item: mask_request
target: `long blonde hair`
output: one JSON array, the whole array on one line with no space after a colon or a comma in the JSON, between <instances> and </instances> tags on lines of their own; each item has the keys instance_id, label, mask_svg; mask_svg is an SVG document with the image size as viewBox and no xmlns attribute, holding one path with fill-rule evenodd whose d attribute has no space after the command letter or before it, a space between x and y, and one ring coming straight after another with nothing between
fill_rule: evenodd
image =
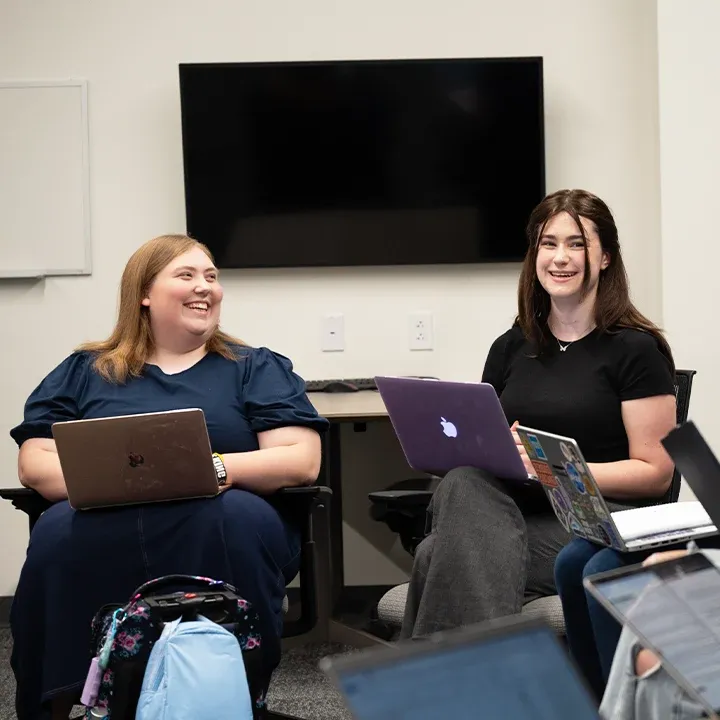
<instances>
[{"instance_id":1,"label":"long blonde hair","mask_svg":"<svg viewBox=\"0 0 720 720\"><path fill-rule=\"evenodd\" d=\"M154 348L148 308L141 305L158 273L177 257L198 247L214 262L211 252L205 245L185 235L163 235L148 241L133 253L124 270L121 281L118 317L113 331L107 340L86 343L77 348L78 351L87 351L94 354L94 369L106 380L116 383L123 383L130 377L139 377ZM237 358L231 347L235 345L244 346L244 342L223 332L217 327L206 344L207 351L217 353L229 359Z\"/></svg>"}]
</instances>

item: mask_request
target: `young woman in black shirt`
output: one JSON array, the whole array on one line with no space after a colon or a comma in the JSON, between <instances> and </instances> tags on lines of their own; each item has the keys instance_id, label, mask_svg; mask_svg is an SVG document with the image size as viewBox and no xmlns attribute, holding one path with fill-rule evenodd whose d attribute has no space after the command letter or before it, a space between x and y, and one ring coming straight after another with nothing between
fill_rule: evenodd
<instances>
[{"instance_id":1,"label":"young woman in black shirt","mask_svg":"<svg viewBox=\"0 0 720 720\"><path fill-rule=\"evenodd\" d=\"M517 423L576 438L605 497L620 504L639 505L666 493L674 467L659 441L675 425L674 368L671 352L659 329L639 312L631 302L614 219L604 201L583 190L563 190L547 196L532 212L527 229L529 245L519 280L518 313L514 326L491 344L482 379L495 387L509 423ZM524 490L475 468L463 467L449 472L436 490L431 505L431 532L417 547L401 636L407 638L521 612L523 603L555 593L553 567L556 555L571 539L557 520L540 486ZM530 462L516 435L520 455L531 472Z\"/></svg>"}]
</instances>

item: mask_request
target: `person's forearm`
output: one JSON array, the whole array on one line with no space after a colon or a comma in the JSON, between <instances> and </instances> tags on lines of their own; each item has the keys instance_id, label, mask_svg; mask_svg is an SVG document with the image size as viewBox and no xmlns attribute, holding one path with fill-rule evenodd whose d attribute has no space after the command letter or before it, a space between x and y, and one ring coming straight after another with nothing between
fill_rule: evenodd
<instances>
[{"instance_id":1,"label":"person's forearm","mask_svg":"<svg viewBox=\"0 0 720 720\"><path fill-rule=\"evenodd\" d=\"M259 494L270 494L282 488L309 485L316 481L319 471L319 459L303 444L274 447L248 452L225 454L223 458L230 483L235 487L253 491Z\"/></svg>"},{"instance_id":2,"label":"person's forearm","mask_svg":"<svg viewBox=\"0 0 720 720\"><path fill-rule=\"evenodd\" d=\"M21 456L18 463L19 479L23 486L33 489L49 501L56 502L67 499L67 492L58 454L50 450L37 448Z\"/></svg>"},{"instance_id":3,"label":"person's forearm","mask_svg":"<svg viewBox=\"0 0 720 720\"><path fill-rule=\"evenodd\" d=\"M603 463L588 463L589 468L598 485L603 496L620 499L660 497L667 491L672 475L672 471L668 474L660 473L656 467L644 461L635 459L630 459L615 462Z\"/></svg>"}]
</instances>

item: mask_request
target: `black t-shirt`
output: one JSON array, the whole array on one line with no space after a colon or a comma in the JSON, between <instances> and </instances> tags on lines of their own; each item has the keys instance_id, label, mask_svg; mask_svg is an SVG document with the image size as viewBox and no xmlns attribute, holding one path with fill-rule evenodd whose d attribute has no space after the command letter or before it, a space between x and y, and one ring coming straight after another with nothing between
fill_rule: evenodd
<instances>
[{"instance_id":1,"label":"black t-shirt","mask_svg":"<svg viewBox=\"0 0 720 720\"><path fill-rule=\"evenodd\" d=\"M497 339L490 348L482 379L494 386L509 423L515 422L541 430L575 438L587 462L598 463L629 459L628 441L621 414L621 402L630 400L675 393L673 372L670 364L661 351L655 336L639 330L627 329L601 333L597 330L574 342L563 352L552 346L540 357L534 357L533 349L517 324Z\"/></svg>"}]
</instances>

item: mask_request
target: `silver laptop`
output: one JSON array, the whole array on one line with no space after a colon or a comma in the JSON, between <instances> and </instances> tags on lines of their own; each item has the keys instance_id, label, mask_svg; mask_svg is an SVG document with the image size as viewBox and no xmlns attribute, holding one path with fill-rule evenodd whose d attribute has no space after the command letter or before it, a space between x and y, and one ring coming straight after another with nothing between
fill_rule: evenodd
<instances>
[{"instance_id":1,"label":"silver laptop","mask_svg":"<svg viewBox=\"0 0 720 720\"><path fill-rule=\"evenodd\" d=\"M76 509L86 509L214 496L219 492L203 410L195 408L180 410L53 423L52 429L71 506Z\"/></svg>"},{"instance_id":2,"label":"silver laptop","mask_svg":"<svg viewBox=\"0 0 720 720\"><path fill-rule=\"evenodd\" d=\"M556 720L561 717L576 720L598 720L598 715L590 695L554 633L547 625L535 620L515 616L501 620L430 636L422 641L414 641L322 660L321 666L344 696L348 708L356 720L437 720L446 718L454 720L501 720L528 718L535 720Z\"/></svg>"},{"instance_id":3,"label":"silver laptop","mask_svg":"<svg viewBox=\"0 0 720 720\"><path fill-rule=\"evenodd\" d=\"M665 669L708 713L710 717L717 718L720 711L720 614L717 609L720 596L720 573L715 565L700 551L681 558L644 567L636 565L591 576L584 580L584 586L607 610L623 624L627 624L643 645L662 657ZM667 712L670 718L672 708L668 707Z\"/></svg>"},{"instance_id":4,"label":"silver laptop","mask_svg":"<svg viewBox=\"0 0 720 720\"><path fill-rule=\"evenodd\" d=\"M717 528L700 502L667 503L632 509L611 512L604 499L577 443L574 439L518 425L516 429L549 499L555 513L565 529L579 537L625 552L649 549L717 533Z\"/></svg>"},{"instance_id":5,"label":"silver laptop","mask_svg":"<svg viewBox=\"0 0 720 720\"><path fill-rule=\"evenodd\" d=\"M487 383L457 382L412 378L377 376L375 381L407 461L413 469L440 476L457 467L470 466L486 471L501 479L534 485L538 482L529 476L519 453L495 389Z\"/></svg>"}]
</instances>

